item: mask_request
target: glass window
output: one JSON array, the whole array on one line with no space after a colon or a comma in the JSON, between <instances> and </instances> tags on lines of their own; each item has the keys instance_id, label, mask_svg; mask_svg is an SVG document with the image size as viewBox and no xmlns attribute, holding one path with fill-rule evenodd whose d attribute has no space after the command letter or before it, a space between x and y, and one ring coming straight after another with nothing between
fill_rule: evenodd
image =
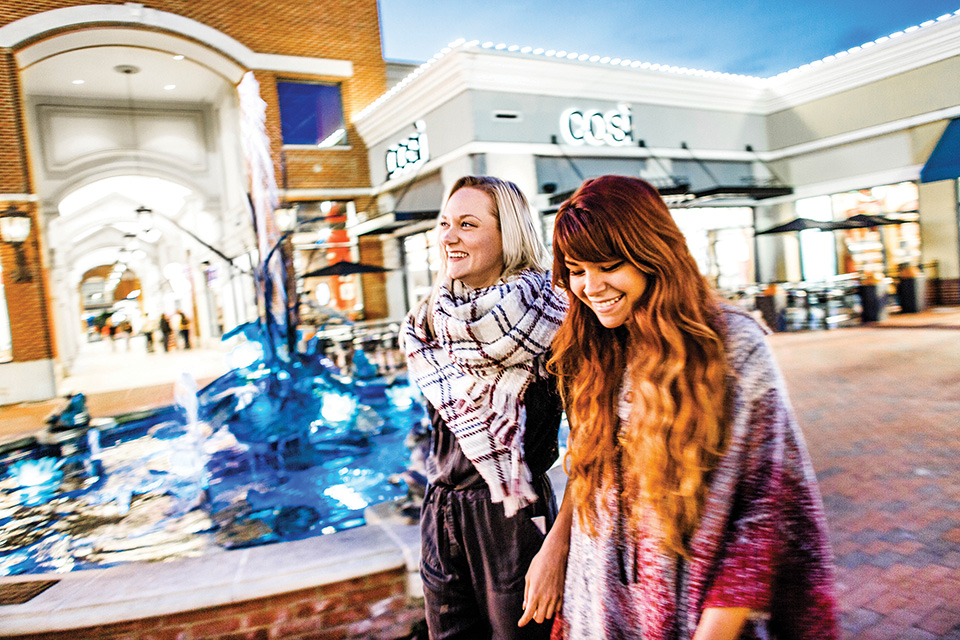
<instances>
[{"instance_id":1,"label":"glass window","mask_svg":"<svg viewBox=\"0 0 960 640\"><path fill-rule=\"evenodd\" d=\"M277 87L280 111L283 144L292 145L314 145L324 148L347 144L341 101L340 87L336 85L313 84L290 82L278 82Z\"/></svg>"},{"instance_id":2,"label":"glass window","mask_svg":"<svg viewBox=\"0 0 960 640\"><path fill-rule=\"evenodd\" d=\"M801 267L803 280L817 282L826 281L837 274L836 238L834 232L814 229L800 230ZM795 204L797 216L817 221L830 222L833 218L830 196L820 196L810 198L798 200Z\"/></svg>"},{"instance_id":3,"label":"glass window","mask_svg":"<svg viewBox=\"0 0 960 640\"><path fill-rule=\"evenodd\" d=\"M718 290L734 291L754 281L753 236L753 210L748 207L716 208L695 208L671 209L671 214L686 239L688 247L700 270Z\"/></svg>"},{"instance_id":4,"label":"glass window","mask_svg":"<svg viewBox=\"0 0 960 640\"><path fill-rule=\"evenodd\" d=\"M436 230L409 236L403 239L403 248L406 255L406 267L408 280L407 301L409 308L413 308L418 302L429 294L432 286L440 267L440 256Z\"/></svg>"},{"instance_id":5,"label":"glass window","mask_svg":"<svg viewBox=\"0 0 960 640\"><path fill-rule=\"evenodd\" d=\"M920 263L921 254L918 206L919 192L917 184L910 182L880 186L869 189L833 194L832 200L835 219L843 220L861 214L881 216L902 222L895 224L846 230L843 234L842 263L845 272L884 272L891 276L903 265L916 265Z\"/></svg>"}]
</instances>

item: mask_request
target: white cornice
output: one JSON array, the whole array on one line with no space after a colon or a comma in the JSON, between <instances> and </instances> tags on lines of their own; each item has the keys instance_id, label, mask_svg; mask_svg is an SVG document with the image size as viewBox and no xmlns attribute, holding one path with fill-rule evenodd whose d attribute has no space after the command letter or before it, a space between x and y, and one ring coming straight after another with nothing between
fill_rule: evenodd
<instances>
[{"instance_id":1,"label":"white cornice","mask_svg":"<svg viewBox=\"0 0 960 640\"><path fill-rule=\"evenodd\" d=\"M767 115L905 72L960 54L960 14L947 14L941 17L771 78L763 79L657 65L591 56L549 56L540 50L463 42L452 44L362 111L355 117L356 128L369 146L375 145L464 91L472 89L551 96L579 97Z\"/></svg>"},{"instance_id":2,"label":"white cornice","mask_svg":"<svg viewBox=\"0 0 960 640\"><path fill-rule=\"evenodd\" d=\"M488 54L479 50L467 51L471 71L470 88L491 91L499 91L565 97L589 97L601 100L635 102L692 108L705 108L746 113L760 113L762 109L763 85L761 80L750 78L723 78L670 73L640 68L618 67L597 63L585 63L499 52Z\"/></svg>"},{"instance_id":3,"label":"white cornice","mask_svg":"<svg viewBox=\"0 0 960 640\"><path fill-rule=\"evenodd\" d=\"M62 8L34 14L0 27L0 47L16 49L21 43L50 31L93 24L111 23L153 27L194 39L228 56L247 69L260 69L284 72L343 77L351 77L353 70L351 61L305 57L275 55L255 52L242 43L219 30L205 24L177 14L144 7L134 2L121 5L94 4Z\"/></svg>"},{"instance_id":4,"label":"white cornice","mask_svg":"<svg viewBox=\"0 0 960 640\"><path fill-rule=\"evenodd\" d=\"M420 67L419 71L405 79L403 89L395 91L374 108L368 108L353 120L368 149L424 116L469 88L468 83L469 73L464 67L464 59L459 56L445 56L434 62Z\"/></svg>"},{"instance_id":5,"label":"white cornice","mask_svg":"<svg viewBox=\"0 0 960 640\"><path fill-rule=\"evenodd\" d=\"M764 95L760 80L752 78L721 78L680 75L645 69L613 67L606 65L533 57L504 52L492 52L473 47L456 49L423 67L407 78L401 88L393 90L356 116L354 123L368 147L375 145L467 90L495 91L557 97L590 97L594 99L751 113L761 113Z\"/></svg>"},{"instance_id":6,"label":"white cornice","mask_svg":"<svg viewBox=\"0 0 960 640\"><path fill-rule=\"evenodd\" d=\"M833 56L799 69L764 80L769 93L766 106L767 113L777 112L919 68L960 54L960 17L954 17L876 44L862 47L852 53Z\"/></svg>"}]
</instances>

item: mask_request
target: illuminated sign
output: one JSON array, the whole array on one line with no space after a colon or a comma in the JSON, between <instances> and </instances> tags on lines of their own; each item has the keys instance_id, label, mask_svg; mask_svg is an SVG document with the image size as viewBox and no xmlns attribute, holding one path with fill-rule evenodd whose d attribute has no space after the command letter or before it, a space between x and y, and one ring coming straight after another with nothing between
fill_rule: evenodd
<instances>
[{"instance_id":1,"label":"illuminated sign","mask_svg":"<svg viewBox=\"0 0 960 640\"><path fill-rule=\"evenodd\" d=\"M420 120L415 123L416 132L403 141L390 146L387 150L385 157L385 161L388 179L422 164L429 160L429 151L424 121Z\"/></svg>"},{"instance_id":2,"label":"illuminated sign","mask_svg":"<svg viewBox=\"0 0 960 640\"><path fill-rule=\"evenodd\" d=\"M622 104L615 109L604 112L597 110L585 110L577 108L571 108L562 112L560 120L560 132L565 142L571 145L578 146L586 144L594 146L621 146L633 144L632 129L632 115L628 105Z\"/></svg>"}]
</instances>

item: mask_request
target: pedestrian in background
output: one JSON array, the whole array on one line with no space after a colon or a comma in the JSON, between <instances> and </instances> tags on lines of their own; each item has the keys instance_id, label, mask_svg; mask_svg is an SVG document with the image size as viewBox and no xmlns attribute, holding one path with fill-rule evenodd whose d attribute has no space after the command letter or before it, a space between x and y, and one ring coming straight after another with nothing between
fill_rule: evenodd
<instances>
[{"instance_id":1,"label":"pedestrian in background","mask_svg":"<svg viewBox=\"0 0 960 640\"><path fill-rule=\"evenodd\" d=\"M569 480L557 523L531 567L527 609L555 602L565 560L565 588L554 634L562 638L749 640L764 639L830 640L837 637L833 568L822 503L812 465L763 330L749 314L720 300L707 285L659 193L644 180L607 175L584 183L559 209L554 230L554 280L569 293L570 311L554 342L550 370L556 372L570 423Z\"/></svg>"},{"instance_id":2,"label":"pedestrian in background","mask_svg":"<svg viewBox=\"0 0 960 640\"><path fill-rule=\"evenodd\" d=\"M549 624L517 625L522 613L525 572L556 515L556 501L546 473L558 456L557 435L562 411L554 383L545 370L549 346L565 312L566 299L551 286L549 273L544 270L545 251L524 195L514 184L489 177L466 176L455 183L438 219L441 266L432 294L408 315L402 333L410 374L426 397L433 429L431 451L426 467L429 482L421 512L421 570L429 634L432 639L549 638Z\"/></svg>"},{"instance_id":3,"label":"pedestrian in background","mask_svg":"<svg viewBox=\"0 0 960 640\"><path fill-rule=\"evenodd\" d=\"M142 328L142 332L145 338L146 346L146 351L149 353L153 353L155 349L154 342L154 336L158 328L158 323L154 315L150 315L145 318Z\"/></svg>"},{"instance_id":4,"label":"pedestrian in background","mask_svg":"<svg viewBox=\"0 0 960 640\"><path fill-rule=\"evenodd\" d=\"M161 314L159 321L159 327L162 337L162 345L165 352L169 351L172 328L169 320L166 314Z\"/></svg>"},{"instance_id":5,"label":"pedestrian in background","mask_svg":"<svg viewBox=\"0 0 960 640\"><path fill-rule=\"evenodd\" d=\"M178 319L178 327L184 349L191 349L190 338L190 320L183 311L177 311Z\"/></svg>"}]
</instances>

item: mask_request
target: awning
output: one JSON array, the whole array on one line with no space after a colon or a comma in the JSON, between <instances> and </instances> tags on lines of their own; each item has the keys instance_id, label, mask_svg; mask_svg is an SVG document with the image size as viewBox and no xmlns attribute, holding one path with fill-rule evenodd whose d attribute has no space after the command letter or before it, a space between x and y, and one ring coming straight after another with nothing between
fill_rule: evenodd
<instances>
[{"instance_id":1,"label":"awning","mask_svg":"<svg viewBox=\"0 0 960 640\"><path fill-rule=\"evenodd\" d=\"M925 183L949 179L954 179L960 177L960 119L954 119L947 126L934 150L920 173L921 182Z\"/></svg>"}]
</instances>

